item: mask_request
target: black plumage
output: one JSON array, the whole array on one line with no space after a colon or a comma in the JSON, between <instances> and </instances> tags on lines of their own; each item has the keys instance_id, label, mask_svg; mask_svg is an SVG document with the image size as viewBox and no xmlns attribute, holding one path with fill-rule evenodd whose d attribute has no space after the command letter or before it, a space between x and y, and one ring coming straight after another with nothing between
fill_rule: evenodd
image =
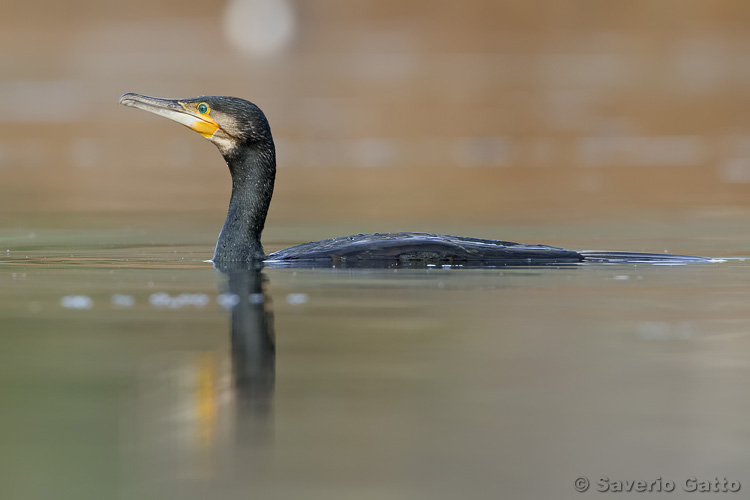
<instances>
[{"instance_id":1,"label":"black plumage","mask_svg":"<svg viewBox=\"0 0 750 500\"><path fill-rule=\"evenodd\" d=\"M708 258L677 255L590 251L579 252L546 245L527 245L503 241L422 233L361 234L301 244L266 255L261 244L261 237L274 188L276 165L275 147L270 127L264 114L254 103L234 97L206 96L180 100L155 98L136 94L124 94L120 100L121 104L146 110L174 120L198 132L216 145L226 161L232 180L232 190L227 217L218 239L213 259L217 263L274 261L294 265L309 265L313 263L344 264L360 267L378 267L401 264L452 264L484 266L590 262L710 262Z\"/></svg>"}]
</instances>

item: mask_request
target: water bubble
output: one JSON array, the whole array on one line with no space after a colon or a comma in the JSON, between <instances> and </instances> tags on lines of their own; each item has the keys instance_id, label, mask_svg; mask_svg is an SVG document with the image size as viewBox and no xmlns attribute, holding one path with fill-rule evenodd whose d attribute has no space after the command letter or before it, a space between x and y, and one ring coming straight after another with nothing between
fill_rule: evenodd
<instances>
[{"instance_id":1,"label":"water bubble","mask_svg":"<svg viewBox=\"0 0 750 500\"><path fill-rule=\"evenodd\" d=\"M218 295L216 300L218 304L222 307L226 309L230 309L234 307L240 303L240 298L238 295L231 293L223 293Z\"/></svg>"},{"instance_id":2,"label":"water bubble","mask_svg":"<svg viewBox=\"0 0 750 500\"><path fill-rule=\"evenodd\" d=\"M93 301L90 297L83 295L72 295L68 296L61 297L61 306L68 309L91 309L94 305Z\"/></svg>"},{"instance_id":3,"label":"water bubble","mask_svg":"<svg viewBox=\"0 0 750 500\"><path fill-rule=\"evenodd\" d=\"M160 292L151 295L149 301L153 306L161 308L166 307L172 309L178 309L187 306L203 307L210 302L208 295L199 293L195 294L184 293L172 298L168 293Z\"/></svg>"},{"instance_id":4,"label":"water bubble","mask_svg":"<svg viewBox=\"0 0 750 500\"><path fill-rule=\"evenodd\" d=\"M149 303L157 307L164 307L168 305L171 299L168 293L159 292L161 293L155 293L150 295L149 299Z\"/></svg>"},{"instance_id":5,"label":"water bubble","mask_svg":"<svg viewBox=\"0 0 750 500\"><path fill-rule=\"evenodd\" d=\"M116 306L125 307L132 307L135 303L135 299L133 296L121 294L114 294L111 299L111 303Z\"/></svg>"},{"instance_id":6,"label":"water bubble","mask_svg":"<svg viewBox=\"0 0 750 500\"><path fill-rule=\"evenodd\" d=\"M286 300L288 304L293 305L300 305L308 302L309 298L307 294L303 293L292 293L287 295Z\"/></svg>"},{"instance_id":7,"label":"water bubble","mask_svg":"<svg viewBox=\"0 0 750 500\"><path fill-rule=\"evenodd\" d=\"M196 294L181 294L181 296L186 303L190 305L193 305L197 307L203 307L207 305L210 301L210 299L208 295L200 293Z\"/></svg>"}]
</instances>

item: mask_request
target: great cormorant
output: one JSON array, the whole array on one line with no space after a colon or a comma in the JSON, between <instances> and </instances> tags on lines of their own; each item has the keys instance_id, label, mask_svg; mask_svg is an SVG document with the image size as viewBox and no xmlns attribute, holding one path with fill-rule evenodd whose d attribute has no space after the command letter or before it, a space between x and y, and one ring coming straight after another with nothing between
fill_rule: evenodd
<instances>
[{"instance_id":1,"label":"great cormorant","mask_svg":"<svg viewBox=\"0 0 750 500\"><path fill-rule=\"evenodd\" d=\"M163 99L128 93L120 97L120 104L145 110L176 121L199 133L217 146L228 165L232 180L232 190L227 217L218 239L213 259L214 263L279 261L292 265L304 265L324 261L362 267L379 267L396 263L421 263L483 265L491 266L583 262L652 262L665 261L688 262L709 262L709 258L673 255L624 252L573 251L547 245L528 245L502 241L422 233L361 234L301 244L266 255L260 240L273 191L276 167L275 147L269 124L264 114L255 104L239 98L219 96L204 96L187 99Z\"/></svg>"}]
</instances>

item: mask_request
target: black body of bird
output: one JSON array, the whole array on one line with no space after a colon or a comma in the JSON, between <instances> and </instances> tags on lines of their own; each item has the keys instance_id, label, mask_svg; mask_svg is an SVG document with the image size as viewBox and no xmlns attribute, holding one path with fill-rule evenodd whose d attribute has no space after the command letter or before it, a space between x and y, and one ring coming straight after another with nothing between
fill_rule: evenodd
<instances>
[{"instance_id":1,"label":"black body of bird","mask_svg":"<svg viewBox=\"0 0 750 500\"><path fill-rule=\"evenodd\" d=\"M269 124L263 112L253 103L236 97L204 96L187 99L164 99L129 93L121 97L120 104L145 110L176 121L199 133L216 145L224 158L231 174L232 190L227 217L218 239L213 261L218 264L228 263L273 261L295 266L321 262L366 267L380 267L397 263L428 263L490 266L591 262L708 262L712 259L700 257L625 252L573 251L547 245L527 245L503 241L422 233L408 233L362 234L301 244L268 255L264 253L260 239L273 192L276 167L275 147Z\"/></svg>"}]
</instances>

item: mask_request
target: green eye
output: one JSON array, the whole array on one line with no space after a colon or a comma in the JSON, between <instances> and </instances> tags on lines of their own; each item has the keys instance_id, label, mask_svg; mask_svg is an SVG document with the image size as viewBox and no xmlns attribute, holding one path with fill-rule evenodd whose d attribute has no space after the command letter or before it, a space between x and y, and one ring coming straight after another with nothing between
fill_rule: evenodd
<instances>
[{"instance_id":1,"label":"green eye","mask_svg":"<svg viewBox=\"0 0 750 500\"><path fill-rule=\"evenodd\" d=\"M199 104L197 109L201 114L205 114L208 112L209 108L207 104L206 103L202 103L200 104Z\"/></svg>"}]
</instances>

